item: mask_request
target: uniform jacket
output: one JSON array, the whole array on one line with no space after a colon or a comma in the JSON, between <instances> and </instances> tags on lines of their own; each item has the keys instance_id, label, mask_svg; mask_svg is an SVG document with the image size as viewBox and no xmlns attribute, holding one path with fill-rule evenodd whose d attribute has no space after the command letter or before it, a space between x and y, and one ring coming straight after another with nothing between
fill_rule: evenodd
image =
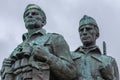
<instances>
[{"instance_id":1,"label":"uniform jacket","mask_svg":"<svg viewBox=\"0 0 120 80\"><path fill-rule=\"evenodd\" d=\"M9 74L10 71L11 73L11 75L15 77L14 80L24 80L28 79L35 80L72 80L75 76L75 67L71 57L68 45L62 36L58 34L54 33L46 33L44 29L40 29L42 30L37 31L34 33L30 35L27 34L29 33L25 33L23 36L23 42L19 45L15 49L10 56L11 60L12 58L13 60L9 69L11 69L12 70L8 70L4 65L2 71L2 80L6 80L9 78L5 79L7 74ZM32 52L32 48L37 45L41 45L47 48L51 54L53 54L52 58L51 56L50 59L51 63L49 65L46 63L41 62L33 58L34 52ZM13 80L12 78L8 80ZM27 44L29 45L24 45ZM32 47L29 47L30 46ZM6 74L3 74L4 73Z\"/></svg>"},{"instance_id":2,"label":"uniform jacket","mask_svg":"<svg viewBox=\"0 0 120 80\"><path fill-rule=\"evenodd\" d=\"M77 80L119 80L119 76L118 69L115 59L109 56L108 56L101 54L100 49L96 46L89 48L80 47L76 50L73 52L72 53L72 57L74 61L76 64L78 73L77 76L78 76Z\"/></svg>"}]
</instances>

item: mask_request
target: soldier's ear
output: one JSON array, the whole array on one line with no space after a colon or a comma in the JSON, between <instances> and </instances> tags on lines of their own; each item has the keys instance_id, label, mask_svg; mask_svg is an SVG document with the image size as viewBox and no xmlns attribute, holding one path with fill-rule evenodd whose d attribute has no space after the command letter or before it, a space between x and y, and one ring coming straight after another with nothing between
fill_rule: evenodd
<instances>
[{"instance_id":1,"label":"soldier's ear","mask_svg":"<svg viewBox=\"0 0 120 80\"><path fill-rule=\"evenodd\" d=\"M96 34L96 39L99 38L99 33Z\"/></svg>"}]
</instances>

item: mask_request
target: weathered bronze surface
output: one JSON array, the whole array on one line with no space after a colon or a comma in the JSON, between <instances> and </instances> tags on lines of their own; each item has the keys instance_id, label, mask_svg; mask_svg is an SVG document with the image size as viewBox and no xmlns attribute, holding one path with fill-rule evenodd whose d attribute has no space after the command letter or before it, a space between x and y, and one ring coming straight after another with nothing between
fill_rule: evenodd
<instances>
[{"instance_id":1,"label":"weathered bronze surface","mask_svg":"<svg viewBox=\"0 0 120 80\"><path fill-rule=\"evenodd\" d=\"M100 50L96 44L96 40L99 36L99 30L98 26L96 22L93 18L86 15L80 20L79 25L79 31L78 29L80 36L80 38L83 44L83 46L81 46L78 48L73 52L72 53L73 60L75 61L77 67L78 75L77 74L78 78L77 80L119 80L119 74L117 65L115 59L111 57L106 55L106 51L104 50L104 54L102 54ZM104 48L105 49L105 45Z\"/></svg>"},{"instance_id":2,"label":"weathered bronze surface","mask_svg":"<svg viewBox=\"0 0 120 80\"><path fill-rule=\"evenodd\" d=\"M28 31L27 33L23 34L23 38L22 36L23 42L17 46L11 54L9 58L4 59L3 64L1 71L1 80L72 80L75 78L76 74L75 69L76 69L72 60L72 59L68 45L64 39L62 35L54 33L46 33L46 31L42 28L46 23L46 16L42 9L37 5L33 4L31 4L27 6L24 13L24 18L25 26Z\"/></svg>"}]
</instances>

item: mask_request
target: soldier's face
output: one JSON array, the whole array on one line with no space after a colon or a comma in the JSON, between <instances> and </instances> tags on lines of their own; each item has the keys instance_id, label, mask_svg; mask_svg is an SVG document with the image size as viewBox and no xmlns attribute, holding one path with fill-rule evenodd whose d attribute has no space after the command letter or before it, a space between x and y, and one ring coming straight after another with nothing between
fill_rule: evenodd
<instances>
[{"instance_id":1,"label":"soldier's face","mask_svg":"<svg viewBox=\"0 0 120 80\"><path fill-rule=\"evenodd\" d=\"M31 9L27 11L24 15L24 20L26 28L29 29L38 28L43 26L43 23L42 16L39 10L35 9Z\"/></svg>"},{"instance_id":2,"label":"soldier's face","mask_svg":"<svg viewBox=\"0 0 120 80\"><path fill-rule=\"evenodd\" d=\"M79 32L81 41L82 41L83 45L87 45L85 46L92 44L94 44L96 40L96 37L97 33L95 29L94 25L89 25L91 24L87 25L84 25L79 28Z\"/></svg>"}]
</instances>

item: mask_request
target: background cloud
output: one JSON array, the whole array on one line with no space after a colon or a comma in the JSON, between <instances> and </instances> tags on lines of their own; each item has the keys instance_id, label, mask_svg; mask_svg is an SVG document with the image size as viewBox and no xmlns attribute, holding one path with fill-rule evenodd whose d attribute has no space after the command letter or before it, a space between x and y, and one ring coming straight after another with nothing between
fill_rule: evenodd
<instances>
[{"instance_id":1,"label":"background cloud","mask_svg":"<svg viewBox=\"0 0 120 80\"><path fill-rule=\"evenodd\" d=\"M100 37L97 41L97 44L100 48L102 51L102 41L106 41L107 45L107 55L114 57L117 61L119 68L120 66L120 22L120 4L119 6L120 0L51 0L53 1L47 0L1 0L0 5L0 33L0 65L2 65L2 62L4 58L9 56L14 49L22 40L21 38L22 34L26 32L27 31L25 28L23 20L23 15L25 7L30 3L33 3L38 5L45 11L47 18L47 24L44 28L49 32L62 34L68 43L70 47L71 51L75 50L75 49L81 45L82 45L80 39L79 40L78 28L79 24L78 26L79 21L85 14L89 16L92 16L97 22L100 29Z\"/></svg>"}]
</instances>

